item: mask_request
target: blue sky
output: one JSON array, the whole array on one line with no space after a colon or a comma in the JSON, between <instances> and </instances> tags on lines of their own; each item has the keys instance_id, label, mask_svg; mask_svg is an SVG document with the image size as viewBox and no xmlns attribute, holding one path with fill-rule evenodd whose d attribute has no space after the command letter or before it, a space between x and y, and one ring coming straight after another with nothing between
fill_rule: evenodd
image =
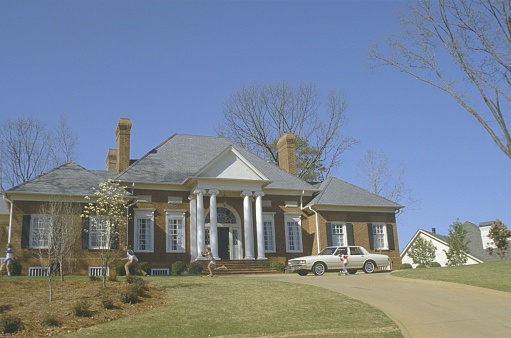
<instances>
[{"instance_id":1,"label":"blue sky","mask_svg":"<svg viewBox=\"0 0 511 338\"><path fill-rule=\"evenodd\" d=\"M399 30L397 12L405 6L403 1L75 1L6 1L0 1L0 120L25 116L41 119L53 127L63 114L78 137L78 163L89 169L104 169L107 150L115 147L115 128L120 117L129 117L132 122L132 158L139 158L174 133L213 135L222 122L224 103L230 95L247 85L286 81L293 85L302 81L316 84L325 96L331 90L343 91L349 101L347 133L361 142L346 154L335 176L354 184L364 186L357 164L369 149L383 150L391 162L395 173L401 164L407 165L407 181L420 205L398 217L399 244L402 250L418 228L429 230L434 226L439 234L447 234L449 225L458 219L475 223L499 218L511 227L511 171L509 159L501 152L479 124L448 96L406 75L389 68L370 69L367 65L368 46Z\"/></svg>"}]
</instances>

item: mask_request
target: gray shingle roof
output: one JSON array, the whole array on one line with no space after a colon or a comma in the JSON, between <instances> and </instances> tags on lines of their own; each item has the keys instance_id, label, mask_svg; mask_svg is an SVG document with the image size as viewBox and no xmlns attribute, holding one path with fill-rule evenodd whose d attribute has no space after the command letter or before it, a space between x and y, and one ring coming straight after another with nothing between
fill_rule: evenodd
<instances>
[{"instance_id":1,"label":"gray shingle roof","mask_svg":"<svg viewBox=\"0 0 511 338\"><path fill-rule=\"evenodd\" d=\"M187 178L196 177L199 172L227 149L231 147L237 151L258 170L272 182L265 188L278 189L311 190L316 190L313 186L281 169L273 164L267 162L242 147L223 137L201 136L175 134L156 147L131 165L116 178L122 181L134 182L165 183L182 184Z\"/></svg>"},{"instance_id":2,"label":"gray shingle roof","mask_svg":"<svg viewBox=\"0 0 511 338\"><path fill-rule=\"evenodd\" d=\"M48 172L17 186L10 189L6 192L20 192L35 193L53 195L79 195L84 196L94 194L93 188L97 188L99 183L115 177L115 173L103 171L90 171L73 162L68 163L60 166Z\"/></svg>"},{"instance_id":3,"label":"gray shingle roof","mask_svg":"<svg viewBox=\"0 0 511 338\"><path fill-rule=\"evenodd\" d=\"M487 243L483 243L483 238L482 240L480 228L476 225L468 221L463 223L463 226L467 231L466 239L469 240L468 249L468 253L473 256L485 262L496 261L500 260L499 256L495 254L491 255L485 250Z\"/></svg>"},{"instance_id":4,"label":"gray shingle roof","mask_svg":"<svg viewBox=\"0 0 511 338\"><path fill-rule=\"evenodd\" d=\"M322 191L310 201L306 206L319 205L336 205L360 207L388 207L398 209L404 207L383 197L370 192L359 187L334 177L329 177L317 186Z\"/></svg>"}]
</instances>

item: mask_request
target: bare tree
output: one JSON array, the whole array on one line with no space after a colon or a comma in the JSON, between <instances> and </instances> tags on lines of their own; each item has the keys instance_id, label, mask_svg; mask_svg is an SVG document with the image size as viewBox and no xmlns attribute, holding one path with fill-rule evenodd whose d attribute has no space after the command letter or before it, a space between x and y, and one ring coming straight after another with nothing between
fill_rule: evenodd
<instances>
[{"instance_id":1,"label":"bare tree","mask_svg":"<svg viewBox=\"0 0 511 338\"><path fill-rule=\"evenodd\" d=\"M318 181L328 177L331 171L340 164L342 153L358 142L354 137L342 135L342 127L347 123L346 114L348 103L342 94L337 92L330 92L324 105L320 104L320 93L316 86L306 83L302 83L294 87L286 82L277 84L255 85L244 87L229 97L225 103L223 124L219 128L219 133L250 150L266 160L278 165L277 139L287 132L293 133L297 138L297 176L310 181ZM324 109L324 113L319 112Z\"/></svg>"},{"instance_id":2,"label":"bare tree","mask_svg":"<svg viewBox=\"0 0 511 338\"><path fill-rule=\"evenodd\" d=\"M53 197L51 201L42 205L40 209L40 220L44 226L40 227L38 235L42 248L36 251L42 266L46 266L49 290L49 300L51 304L53 294L52 283L54 276L59 273L63 282L64 278L63 265L65 257L79 244L81 223L76 216L80 211L80 207L66 199Z\"/></svg>"},{"instance_id":3,"label":"bare tree","mask_svg":"<svg viewBox=\"0 0 511 338\"><path fill-rule=\"evenodd\" d=\"M2 147L1 152L1 178L2 190L18 185L31 179L57 166L65 163L75 158L74 151L76 144L76 136L73 135L64 118L61 118L59 125L55 130L48 129L45 124L35 119L30 118L19 117L11 120L5 120L0 127L0 139Z\"/></svg>"},{"instance_id":4,"label":"bare tree","mask_svg":"<svg viewBox=\"0 0 511 338\"><path fill-rule=\"evenodd\" d=\"M405 165L401 165L397 177L393 175L389 165L389 161L383 150L377 150L369 149L364 157L358 163L360 171L359 172L365 180L364 186L370 191L407 207L403 210L410 210L414 208L419 204L418 200L414 198L413 193L411 189L406 182L406 175L407 169Z\"/></svg>"},{"instance_id":5,"label":"bare tree","mask_svg":"<svg viewBox=\"0 0 511 338\"><path fill-rule=\"evenodd\" d=\"M63 116L61 116L58 124L54 130L52 137L52 142L51 153L55 166L73 161L75 161L77 158L75 151L77 143L77 137L70 128L66 118Z\"/></svg>"},{"instance_id":6,"label":"bare tree","mask_svg":"<svg viewBox=\"0 0 511 338\"><path fill-rule=\"evenodd\" d=\"M502 151L511 159L511 137L507 126L510 121L511 95L511 20L510 12L511 2L507 0L418 0L408 4L407 15L401 17L402 35L390 36L384 43L390 50L383 51L375 43L369 51L373 66L391 66L451 95L459 104L479 122Z\"/></svg>"}]
</instances>

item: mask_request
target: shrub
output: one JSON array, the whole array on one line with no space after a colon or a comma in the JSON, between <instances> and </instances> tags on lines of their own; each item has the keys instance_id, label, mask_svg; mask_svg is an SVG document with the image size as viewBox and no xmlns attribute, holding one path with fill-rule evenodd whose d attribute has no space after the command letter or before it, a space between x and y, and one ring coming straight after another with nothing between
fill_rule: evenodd
<instances>
[{"instance_id":1,"label":"shrub","mask_svg":"<svg viewBox=\"0 0 511 338\"><path fill-rule=\"evenodd\" d=\"M171 275L182 275L186 270L186 265L184 262L180 261L177 261L173 263L171 269Z\"/></svg>"},{"instance_id":2,"label":"shrub","mask_svg":"<svg viewBox=\"0 0 511 338\"><path fill-rule=\"evenodd\" d=\"M191 275L201 275L203 270L203 267L201 263L197 262L191 262L188 268L188 274Z\"/></svg>"},{"instance_id":3,"label":"shrub","mask_svg":"<svg viewBox=\"0 0 511 338\"><path fill-rule=\"evenodd\" d=\"M117 280L117 275L112 274L108 276L108 280L112 282L116 282Z\"/></svg>"},{"instance_id":4,"label":"shrub","mask_svg":"<svg viewBox=\"0 0 511 338\"><path fill-rule=\"evenodd\" d=\"M134 304L138 302L138 296L139 298L138 291L139 287L135 284L130 284L122 293L121 291L120 298L121 302L126 303Z\"/></svg>"},{"instance_id":5,"label":"shrub","mask_svg":"<svg viewBox=\"0 0 511 338\"><path fill-rule=\"evenodd\" d=\"M124 265L127 263L123 262L118 262L115 267L117 276L125 276L126 274ZM129 272L133 274L133 272L131 271Z\"/></svg>"},{"instance_id":6,"label":"shrub","mask_svg":"<svg viewBox=\"0 0 511 338\"><path fill-rule=\"evenodd\" d=\"M22 267L20 261L14 259L10 265L10 271L12 276L20 276ZM1 275L5 275L7 274L7 270L5 265L1 271L0 270Z\"/></svg>"},{"instance_id":7,"label":"shrub","mask_svg":"<svg viewBox=\"0 0 511 338\"><path fill-rule=\"evenodd\" d=\"M441 264L437 262L431 262L430 265L430 267L441 267Z\"/></svg>"},{"instance_id":8,"label":"shrub","mask_svg":"<svg viewBox=\"0 0 511 338\"><path fill-rule=\"evenodd\" d=\"M125 279L128 284L132 284L136 282L137 278L138 280L139 278L133 275L129 275L128 277L127 275Z\"/></svg>"},{"instance_id":9,"label":"shrub","mask_svg":"<svg viewBox=\"0 0 511 338\"><path fill-rule=\"evenodd\" d=\"M85 299L83 299L76 302L73 309L76 316L83 317L89 317L91 313L90 309L90 305L88 301Z\"/></svg>"},{"instance_id":10,"label":"shrub","mask_svg":"<svg viewBox=\"0 0 511 338\"><path fill-rule=\"evenodd\" d=\"M62 322L52 314L47 314L43 317L43 321L42 319L43 324L47 326L56 327L61 326Z\"/></svg>"},{"instance_id":11,"label":"shrub","mask_svg":"<svg viewBox=\"0 0 511 338\"><path fill-rule=\"evenodd\" d=\"M139 262L136 267L135 272L136 275L143 275L142 271L149 275L151 270L151 268L148 262Z\"/></svg>"},{"instance_id":12,"label":"shrub","mask_svg":"<svg viewBox=\"0 0 511 338\"><path fill-rule=\"evenodd\" d=\"M93 282L97 281L101 281L102 280L101 277L95 276L89 276L89 280Z\"/></svg>"},{"instance_id":13,"label":"shrub","mask_svg":"<svg viewBox=\"0 0 511 338\"><path fill-rule=\"evenodd\" d=\"M22 325L21 321L18 317L10 315L7 315L0 318L0 330L4 333L14 333L21 329Z\"/></svg>"},{"instance_id":14,"label":"shrub","mask_svg":"<svg viewBox=\"0 0 511 338\"><path fill-rule=\"evenodd\" d=\"M415 267L419 269L422 268L427 268L427 266L423 264L419 264Z\"/></svg>"},{"instance_id":15,"label":"shrub","mask_svg":"<svg viewBox=\"0 0 511 338\"><path fill-rule=\"evenodd\" d=\"M410 269L412 269L412 265L408 263L403 263L400 267L401 270Z\"/></svg>"},{"instance_id":16,"label":"shrub","mask_svg":"<svg viewBox=\"0 0 511 338\"><path fill-rule=\"evenodd\" d=\"M271 261L270 264L270 268L280 271L284 271L285 269L285 264L281 262L277 261Z\"/></svg>"},{"instance_id":17,"label":"shrub","mask_svg":"<svg viewBox=\"0 0 511 338\"><path fill-rule=\"evenodd\" d=\"M111 300L109 299L103 299L101 302L102 306L106 309L114 309L115 307L115 306Z\"/></svg>"}]
</instances>

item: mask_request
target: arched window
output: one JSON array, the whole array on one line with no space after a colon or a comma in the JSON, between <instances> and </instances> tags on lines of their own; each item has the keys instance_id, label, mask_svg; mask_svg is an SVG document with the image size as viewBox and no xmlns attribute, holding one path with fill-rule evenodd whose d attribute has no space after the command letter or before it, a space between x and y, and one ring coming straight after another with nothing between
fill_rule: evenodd
<instances>
[{"instance_id":1,"label":"arched window","mask_svg":"<svg viewBox=\"0 0 511 338\"><path fill-rule=\"evenodd\" d=\"M237 222L235 214L230 210L224 207L217 207L217 223L226 224L237 224ZM208 212L206 216L205 223L210 223L210 213Z\"/></svg>"}]
</instances>

